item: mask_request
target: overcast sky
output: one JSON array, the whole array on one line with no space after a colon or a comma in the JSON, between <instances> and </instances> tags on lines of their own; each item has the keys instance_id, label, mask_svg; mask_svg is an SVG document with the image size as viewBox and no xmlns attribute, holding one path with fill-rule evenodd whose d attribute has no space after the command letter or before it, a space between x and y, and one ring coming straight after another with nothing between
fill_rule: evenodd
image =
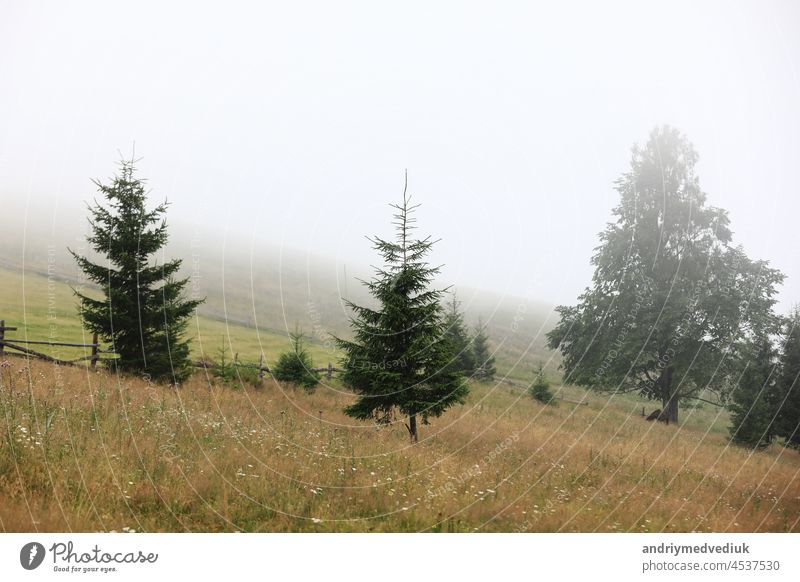
<instances>
[{"instance_id":1,"label":"overcast sky","mask_svg":"<svg viewBox=\"0 0 800 582\"><path fill-rule=\"evenodd\" d=\"M446 280L557 303L572 302L591 279L590 255L617 199L612 181L628 167L632 143L645 141L652 126L668 122L683 131L700 151L699 175L710 204L729 209L735 238L751 257L767 259L789 276L781 294L781 311L800 299L800 259L797 252L800 197L800 4L794 2L480 2L405 2L284 2L258 8L226 2L213 5L129 2L3 2L0 6L0 188L3 201L32 202L26 220L54 221L62 229L95 193L90 179L112 175L119 150L129 155L133 141L155 198L169 198L171 221L333 256L347 265L371 263L375 257L363 235L389 233L390 203L400 199L406 167L422 230L442 239L432 260L446 264ZM9 204L1 220L19 222L25 218Z\"/></svg>"}]
</instances>

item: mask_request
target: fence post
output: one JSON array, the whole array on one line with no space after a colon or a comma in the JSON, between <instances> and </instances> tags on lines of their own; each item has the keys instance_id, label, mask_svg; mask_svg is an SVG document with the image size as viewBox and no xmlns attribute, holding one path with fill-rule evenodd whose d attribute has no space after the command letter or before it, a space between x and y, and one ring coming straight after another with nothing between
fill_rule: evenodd
<instances>
[{"instance_id":1,"label":"fence post","mask_svg":"<svg viewBox=\"0 0 800 582\"><path fill-rule=\"evenodd\" d=\"M327 373L327 380L330 381L332 380L333 370L333 366L331 362L328 362Z\"/></svg>"},{"instance_id":2,"label":"fence post","mask_svg":"<svg viewBox=\"0 0 800 582\"><path fill-rule=\"evenodd\" d=\"M4 352L4 344L2 343L4 339L5 325L5 320L0 320L0 355L1 357Z\"/></svg>"},{"instance_id":3,"label":"fence post","mask_svg":"<svg viewBox=\"0 0 800 582\"><path fill-rule=\"evenodd\" d=\"M98 357L98 334L96 331L93 335L93 342L91 358L91 367L96 369L96 365Z\"/></svg>"}]
</instances>

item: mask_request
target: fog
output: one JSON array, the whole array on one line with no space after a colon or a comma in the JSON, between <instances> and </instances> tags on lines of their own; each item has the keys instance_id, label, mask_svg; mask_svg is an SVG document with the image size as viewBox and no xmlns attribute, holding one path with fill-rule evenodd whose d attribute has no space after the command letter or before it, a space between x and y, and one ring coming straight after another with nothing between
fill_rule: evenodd
<instances>
[{"instance_id":1,"label":"fog","mask_svg":"<svg viewBox=\"0 0 800 582\"><path fill-rule=\"evenodd\" d=\"M442 277L449 282L554 303L571 303L591 279L590 256L617 200L612 181L628 168L631 145L645 141L652 126L668 122L686 134L701 155L698 172L709 203L729 210L734 237L752 258L767 259L788 276L780 295L781 312L800 299L800 263L796 251L800 149L800 6L793 2L613 3L394 3L295 2L258 8L241 4L89 3L19 3L0 7L0 215L6 232L19 231L27 248L42 244L42 232L65 239L81 233L85 204L96 195L91 179L111 176L121 155L141 157L139 174L148 179L154 200L170 200L169 220L184 232L207 233L248 246L288 248L332 258L340 265L367 265L377 260L364 235L391 235L389 203L401 198L406 168L421 232L441 239L431 260L445 265Z\"/></svg>"}]
</instances>

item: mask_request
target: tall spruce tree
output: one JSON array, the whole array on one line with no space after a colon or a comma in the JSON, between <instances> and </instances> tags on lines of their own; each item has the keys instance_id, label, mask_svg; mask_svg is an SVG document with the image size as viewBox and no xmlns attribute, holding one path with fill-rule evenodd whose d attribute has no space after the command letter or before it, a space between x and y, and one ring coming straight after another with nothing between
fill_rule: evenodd
<instances>
[{"instance_id":1,"label":"tall spruce tree","mask_svg":"<svg viewBox=\"0 0 800 582\"><path fill-rule=\"evenodd\" d=\"M426 425L431 417L438 417L451 406L464 401L469 389L461 373L448 368L455 354L453 346L447 337L442 307L439 302L445 291L429 288L439 268L429 266L425 259L434 244L430 237L412 240L415 219L412 215L418 205L410 206L406 180L402 204L395 205L394 224L397 234L395 242L376 237L370 240L384 261L384 268L377 268L373 280L364 283L377 302L376 309L347 302L353 313L351 324L354 337L352 341L334 338L342 352L343 383L359 395L358 400L344 410L348 415L362 420L374 419L380 422L391 422L397 410L402 416L412 442L418 442L417 417Z\"/></svg>"},{"instance_id":2,"label":"tall spruce tree","mask_svg":"<svg viewBox=\"0 0 800 582\"><path fill-rule=\"evenodd\" d=\"M738 383L731 396L730 409L732 413L730 431L731 441L747 447L760 448L770 444L775 432L774 425L777 409L776 394L777 380L775 351L769 339L763 336L750 345L751 359L747 363Z\"/></svg>"},{"instance_id":3,"label":"tall spruce tree","mask_svg":"<svg viewBox=\"0 0 800 582\"><path fill-rule=\"evenodd\" d=\"M120 170L112 179L110 184L95 183L106 202L106 207L97 202L89 208L91 233L88 240L93 251L107 260L98 264L70 250L86 277L102 289L103 299L96 299L76 291L79 301L79 313L88 329L99 334L103 341L109 342L120 358L115 362L119 370L148 375L152 380L182 382L191 372L188 342L183 337L189 319L202 300L185 300L182 296L188 280L176 278L181 262L178 258L158 265L151 257L167 243L168 235L165 217L167 202L161 203L151 210L146 209L147 196L144 181L136 176L135 161L131 159L120 161Z\"/></svg>"},{"instance_id":4,"label":"tall spruce tree","mask_svg":"<svg viewBox=\"0 0 800 582\"><path fill-rule=\"evenodd\" d=\"M460 309L460 304L454 291L447 307L444 322L446 336L449 340L455 352L453 361L448 366L449 370L459 372L470 378L475 372L475 355L469 330L464 322L464 316Z\"/></svg>"},{"instance_id":5,"label":"tall spruce tree","mask_svg":"<svg viewBox=\"0 0 800 582\"><path fill-rule=\"evenodd\" d=\"M778 395L778 412L776 422L776 435L785 438L785 445L800 450L800 306L794 308L786 322L781 353Z\"/></svg>"},{"instance_id":6,"label":"tall spruce tree","mask_svg":"<svg viewBox=\"0 0 800 582\"><path fill-rule=\"evenodd\" d=\"M575 306L559 306L560 322L547 336L550 348L562 350L565 381L615 393L635 392L660 401L668 422L677 422L679 400L696 398L706 389L725 397L725 390L741 365L738 346L752 340L756 332L774 333L777 320L772 310L777 286L785 278L779 271L769 268L767 262L750 260L740 247L732 247L728 216L724 210L706 205L706 194L701 190L695 168L698 157L690 142L675 129L665 126L654 129L644 147L634 147L630 169L615 182L621 203L613 210L614 219L600 235L601 243L592 259L595 269L592 286L586 289Z\"/></svg>"},{"instance_id":7,"label":"tall spruce tree","mask_svg":"<svg viewBox=\"0 0 800 582\"><path fill-rule=\"evenodd\" d=\"M472 341L476 371L475 376L478 380L489 382L493 380L496 373L495 358L491 353L488 344L488 336L486 332L486 327L479 318Z\"/></svg>"}]
</instances>

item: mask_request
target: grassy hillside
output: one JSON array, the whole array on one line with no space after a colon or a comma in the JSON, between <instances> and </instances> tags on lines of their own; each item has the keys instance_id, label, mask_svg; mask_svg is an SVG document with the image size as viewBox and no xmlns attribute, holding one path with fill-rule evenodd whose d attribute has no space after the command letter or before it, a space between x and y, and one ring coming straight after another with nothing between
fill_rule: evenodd
<instances>
[{"instance_id":1,"label":"grassy hillside","mask_svg":"<svg viewBox=\"0 0 800 582\"><path fill-rule=\"evenodd\" d=\"M207 285L200 291L207 301L189 328L194 356L214 359L224 343L230 355L238 353L242 360L256 362L263 351L267 362L275 361L279 353L288 348L288 332L298 324L309 337L311 354L320 366L337 359L330 334L347 337L349 333L346 312L332 297L323 302L318 294L304 297L302 291L258 294L259 300L253 301L250 286L244 279L247 271L228 266L235 275L229 275L225 287ZM46 268L22 271L17 268L0 267L0 318L21 330L10 336L38 340L85 343L91 340L82 329L76 314L76 300L70 287L78 284L74 274L53 270L49 275ZM556 361L548 350L528 332L522 333L517 328L518 324L507 310L497 310L490 325L491 344L496 353L498 370L512 379L528 382L536 362L550 362L551 369L555 374ZM49 354L65 358L81 356L83 352L68 348L42 349ZM247 302L253 303L251 316L245 318ZM206 275L210 279L221 282L222 276L213 271L214 275ZM261 285L261 279L256 277L254 285ZM360 301L367 302L368 298L361 296Z\"/></svg>"},{"instance_id":2,"label":"grassy hillside","mask_svg":"<svg viewBox=\"0 0 800 582\"><path fill-rule=\"evenodd\" d=\"M15 338L82 343L90 342L91 338L82 328L76 313L76 299L69 284L54 277L0 268L0 319L5 319L7 325L19 327L18 332L9 332L8 339ZM280 353L290 348L287 334L278 330L255 329L199 315L189 326L188 334L192 340L192 352L194 357L216 359L220 350L225 346L229 357L237 353L242 361L257 362L263 351L267 364L275 361ZM335 359L336 353L321 340L313 340L308 348L317 365L322 366ZM38 350L63 359L70 359L89 354L81 348L49 347L36 346Z\"/></svg>"},{"instance_id":3,"label":"grassy hillside","mask_svg":"<svg viewBox=\"0 0 800 582\"><path fill-rule=\"evenodd\" d=\"M350 312L342 299L348 299L360 304L371 304L371 299L357 279L372 276L369 265L353 265L293 250L228 238L223 240L215 233L174 228L172 240L165 256L183 258L183 275L191 278L191 291L207 301L200 307L201 323L200 336L204 341L204 350L216 352L226 329L232 330L239 344L240 355L252 354L257 360L260 346L256 335L245 330L259 330L265 352L270 356L273 334L282 339L297 325L313 338L318 348L329 344L331 334L348 337ZM457 288L468 325L475 325L480 317L487 326L491 347L496 350L498 369L512 379L529 382L537 363L544 363L552 375L557 375L558 356L545 347L544 334L556 323L552 305L532 300L462 287ZM57 236L37 223L26 226L14 225L0 233L0 270L25 273L27 281L11 281L12 288L2 290L2 308L19 315L23 300L28 306L28 320L37 325L38 314L47 310L48 298L35 274L58 282L79 283L80 274L66 247L85 253L80 237L81 217L74 223L58 223ZM66 290L59 298L58 304L65 316L75 316ZM37 295L22 296L23 283ZM442 287L458 283L447 280L438 283ZM205 329L218 338L206 338ZM211 321L225 322L213 327ZM0 312L10 322L12 317Z\"/></svg>"},{"instance_id":4,"label":"grassy hillside","mask_svg":"<svg viewBox=\"0 0 800 582\"><path fill-rule=\"evenodd\" d=\"M0 268L0 319L5 319L7 324L19 327L19 331L9 333L8 337L28 339L83 343L91 341L82 328L76 314L76 301L69 283L60 279L57 273L51 275ZM281 352L290 348L287 329L253 328L232 320L216 319L207 314L195 318L189 328L193 358L218 360L221 349L225 348L228 358L237 353L241 362L257 362L263 352L266 364L274 363ZM532 346L520 337L506 341L493 339L493 346L497 351L499 378L527 385L533 375L529 371L535 361L550 361L549 375L555 380L559 376L553 371L557 364L551 353L534 342ZM698 402L682 413L681 423L689 427L723 433L727 428L729 416L725 411ZM317 366L324 367L329 361L336 363L340 357L330 339L330 332L323 326L306 328L309 335L309 350ZM591 397L633 411L652 410L656 405L631 394L610 397L600 395ZM88 355L88 351L78 348L36 346L38 350L63 359L70 359ZM560 386L557 392L560 396L579 400L587 397L584 390L568 386ZM504 338L516 335L514 329L515 319L506 322L509 334ZM521 321L527 313L522 311L516 318ZM496 322L492 330L502 329L502 325ZM504 390L513 389L504 384Z\"/></svg>"},{"instance_id":5,"label":"grassy hillside","mask_svg":"<svg viewBox=\"0 0 800 582\"><path fill-rule=\"evenodd\" d=\"M757 454L727 445L728 414L706 404L683 410L680 427L644 422L641 411L655 406L631 395L608 397L569 386L553 386L560 397L588 403L543 407L509 384L474 385L468 402L422 428L422 443L411 448L402 424L380 427L346 418L341 410L353 397L335 380L312 395L266 378L259 387L225 385L200 370L178 391L106 372L9 358L0 362L0 529L7 531L113 530L192 531L800 531L800 455L775 446ZM259 269L256 276L242 263L204 260L199 289L210 301L191 325L193 355L215 359L223 343L242 360L273 362L288 345L286 332L297 320L312 337L310 350L319 366L336 359L328 334L348 330L336 287L322 269L312 269L320 281L284 270ZM87 342L75 313L75 299L67 282L77 277L63 261L51 259L34 268L0 268L0 318L21 328L12 337ZM500 371L526 383L537 360L555 362L541 341L548 324L547 310L533 304L476 293L469 298L471 318L480 312L488 319ZM49 352L65 359L82 355L81 349L54 348Z\"/></svg>"},{"instance_id":6,"label":"grassy hillside","mask_svg":"<svg viewBox=\"0 0 800 582\"><path fill-rule=\"evenodd\" d=\"M799 454L776 447L756 454L728 446L724 434L645 422L633 410L593 397L588 406L545 407L504 386L474 386L467 405L454 408L422 430L420 444L411 447L401 424L380 427L346 418L340 410L352 398L336 384L320 387L314 395L269 381L260 388L231 389L198 373L177 391L129 377L14 359L0 366L0 531L19 531L267 531L800 531Z\"/></svg>"}]
</instances>

